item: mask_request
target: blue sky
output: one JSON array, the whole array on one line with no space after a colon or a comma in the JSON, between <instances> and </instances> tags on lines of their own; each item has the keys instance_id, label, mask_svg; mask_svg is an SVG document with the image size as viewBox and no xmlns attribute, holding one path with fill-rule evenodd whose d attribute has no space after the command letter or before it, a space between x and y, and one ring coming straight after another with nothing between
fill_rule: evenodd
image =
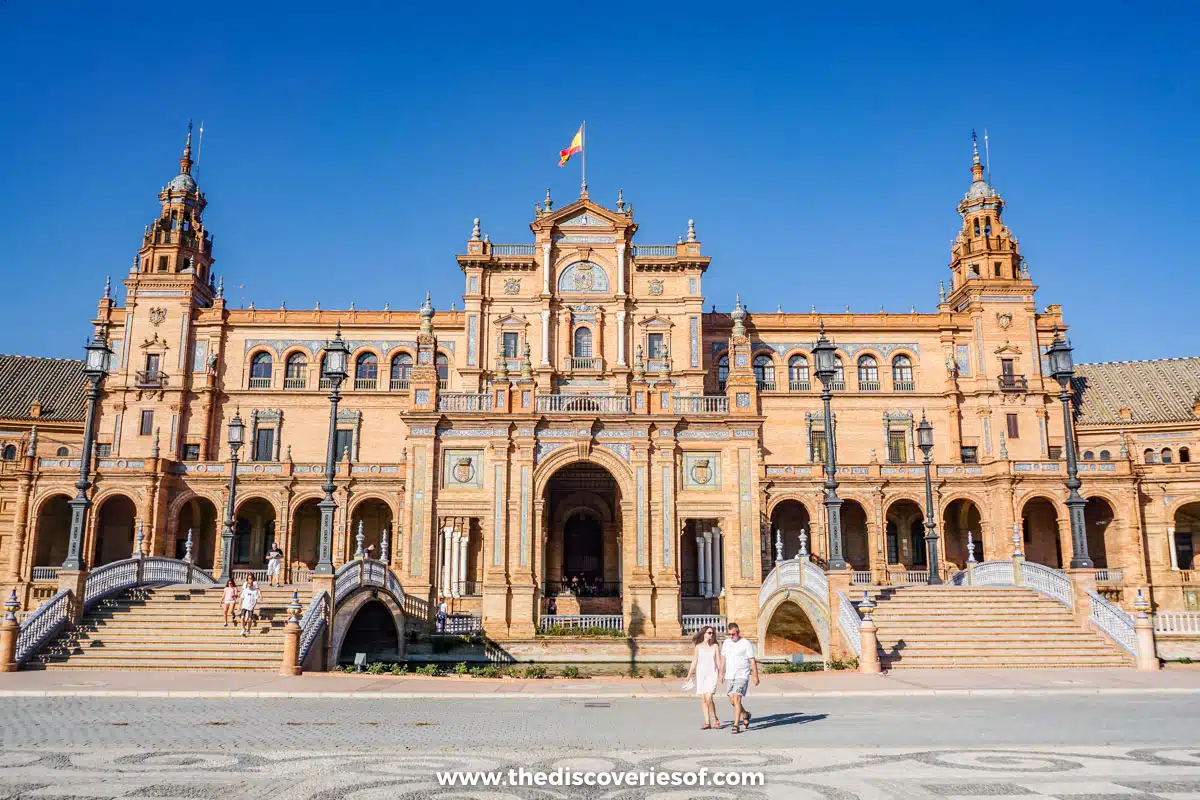
<instances>
[{"instance_id":1,"label":"blue sky","mask_svg":"<svg viewBox=\"0 0 1200 800\"><path fill-rule=\"evenodd\" d=\"M158 213L156 191L174 175L188 119L206 122L199 181L209 200L207 219L230 301L266 307L416 307L427 288L440 309L461 301L463 282L455 261L477 215L494 242L528 241L532 206L550 186L560 205L577 196L579 172L555 164L581 119L587 119L591 197L612 206L619 186L636 209L640 243L673 243L692 217L713 263L705 283L707 301L728 309L738 291L752 310L931 310L958 224L955 207L969 183L970 130L990 130L993 182L1009 203L1006 215L1039 287L1038 304L1063 303L1079 361L1200 355L1195 195L1200 179L1195 154L1200 78L1191 44L1200 7L1185 3L838 4L839 9L580 4L514 5L264 2L169 4L6 0L0 14L0 261L6 285L0 300L0 352L77 357L106 275L124 276L144 228Z\"/></svg>"}]
</instances>

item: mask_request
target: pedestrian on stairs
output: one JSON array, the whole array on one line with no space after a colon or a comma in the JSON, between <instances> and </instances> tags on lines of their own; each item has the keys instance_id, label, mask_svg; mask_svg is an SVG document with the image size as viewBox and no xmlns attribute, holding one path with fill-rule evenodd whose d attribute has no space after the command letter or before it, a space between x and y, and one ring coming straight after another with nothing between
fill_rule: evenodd
<instances>
[{"instance_id":1,"label":"pedestrian on stairs","mask_svg":"<svg viewBox=\"0 0 1200 800\"><path fill-rule=\"evenodd\" d=\"M436 631L444 634L448 615L448 607L444 597L440 596L436 611Z\"/></svg>"},{"instance_id":2,"label":"pedestrian on stairs","mask_svg":"<svg viewBox=\"0 0 1200 800\"><path fill-rule=\"evenodd\" d=\"M238 590L234 580L228 579L223 591L222 605L223 617L223 627L228 627L231 615L234 615L234 620L236 624L236 615L235 606L238 596Z\"/></svg>"},{"instance_id":3,"label":"pedestrian on stairs","mask_svg":"<svg viewBox=\"0 0 1200 800\"><path fill-rule=\"evenodd\" d=\"M267 573L269 585L274 586L280 586L282 581L281 570L283 553L279 546L278 542L273 542L271 548L268 552Z\"/></svg>"},{"instance_id":4,"label":"pedestrian on stairs","mask_svg":"<svg viewBox=\"0 0 1200 800\"><path fill-rule=\"evenodd\" d=\"M260 589L253 577L248 577L242 591L241 600L241 608L242 636L248 636L254 621L254 616L260 597Z\"/></svg>"}]
</instances>

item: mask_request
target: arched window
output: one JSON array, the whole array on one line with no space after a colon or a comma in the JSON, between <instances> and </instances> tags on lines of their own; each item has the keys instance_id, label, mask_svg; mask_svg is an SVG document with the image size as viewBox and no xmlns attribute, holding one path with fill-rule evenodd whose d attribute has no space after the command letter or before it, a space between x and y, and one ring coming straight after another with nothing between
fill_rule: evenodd
<instances>
[{"instance_id":1,"label":"arched window","mask_svg":"<svg viewBox=\"0 0 1200 800\"><path fill-rule=\"evenodd\" d=\"M1179 463L1190 463L1190 451L1188 447L1180 447L1179 452Z\"/></svg>"},{"instance_id":2,"label":"arched window","mask_svg":"<svg viewBox=\"0 0 1200 800\"><path fill-rule=\"evenodd\" d=\"M1166 464L1173 463L1174 459L1173 456L1173 452L1171 448L1163 448L1161 452L1161 458L1160 456L1161 463Z\"/></svg>"},{"instance_id":3,"label":"arched window","mask_svg":"<svg viewBox=\"0 0 1200 800\"><path fill-rule=\"evenodd\" d=\"M896 355L892 361L892 377L895 391L913 391L914 387L913 371L911 358L906 355Z\"/></svg>"},{"instance_id":4,"label":"arched window","mask_svg":"<svg viewBox=\"0 0 1200 800\"><path fill-rule=\"evenodd\" d=\"M761 354L754 357L753 362L753 370L760 390L766 390L770 391L774 390L774 383L775 377L773 360L769 355Z\"/></svg>"},{"instance_id":5,"label":"arched window","mask_svg":"<svg viewBox=\"0 0 1200 800\"><path fill-rule=\"evenodd\" d=\"M1101 461L1106 461L1110 460L1111 455L1109 450L1101 450L1099 455Z\"/></svg>"},{"instance_id":6,"label":"arched window","mask_svg":"<svg viewBox=\"0 0 1200 800\"><path fill-rule=\"evenodd\" d=\"M875 357L868 355L864 355L857 361L857 371L859 386L860 390L879 390L879 385L878 366Z\"/></svg>"},{"instance_id":7,"label":"arched window","mask_svg":"<svg viewBox=\"0 0 1200 800\"><path fill-rule=\"evenodd\" d=\"M260 352L252 357L250 377L250 388L269 388L271 384L272 373L273 369L273 362L270 354L265 352Z\"/></svg>"},{"instance_id":8,"label":"arched window","mask_svg":"<svg viewBox=\"0 0 1200 800\"><path fill-rule=\"evenodd\" d=\"M305 354L298 352L290 354L285 363L285 389L300 389L305 388L307 376L307 360Z\"/></svg>"},{"instance_id":9,"label":"arched window","mask_svg":"<svg viewBox=\"0 0 1200 800\"><path fill-rule=\"evenodd\" d=\"M978 219L974 219L974 235L979 236L981 231L980 230L980 224Z\"/></svg>"},{"instance_id":10,"label":"arched window","mask_svg":"<svg viewBox=\"0 0 1200 800\"><path fill-rule=\"evenodd\" d=\"M9 444L4 447L3 452L3 460L8 461L14 461L16 458L16 449L15 445Z\"/></svg>"},{"instance_id":11,"label":"arched window","mask_svg":"<svg viewBox=\"0 0 1200 800\"><path fill-rule=\"evenodd\" d=\"M789 387L791 391L807 391L810 387L810 372L809 363L806 357L802 355L794 355L789 360L788 366L789 378Z\"/></svg>"},{"instance_id":12,"label":"arched window","mask_svg":"<svg viewBox=\"0 0 1200 800\"><path fill-rule=\"evenodd\" d=\"M410 381L413 364L413 359L411 355L407 353L400 353L393 357L391 364L391 389L407 389Z\"/></svg>"},{"instance_id":13,"label":"arched window","mask_svg":"<svg viewBox=\"0 0 1200 800\"><path fill-rule=\"evenodd\" d=\"M1155 451L1151 448L1147 448L1143 454L1144 459L1144 463L1148 464L1152 464L1156 463Z\"/></svg>"},{"instance_id":14,"label":"arched window","mask_svg":"<svg viewBox=\"0 0 1200 800\"><path fill-rule=\"evenodd\" d=\"M364 353L357 358L355 373L355 389L373 389L377 387L378 371L378 359L373 353Z\"/></svg>"},{"instance_id":15,"label":"arched window","mask_svg":"<svg viewBox=\"0 0 1200 800\"><path fill-rule=\"evenodd\" d=\"M1094 455L1093 451L1088 450L1083 452L1082 456L1083 460L1088 461L1094 460Z\"/></svg>"},{"instance_id":16,"label":"arched window","mask_svg":"<svg viewBox=\"0 0 1200 800\"><path fill-rule=\"evenodd\" d=\"M573 354L575 358L582 359L590 359L592 356L592 333L590 329L586 327L578 327L574 333L574 347Z\"/></svg>"},{"instance_id":17,"label":"arched window","mask_svg":"<svg viewBox=\"0 0 1200 800\"><path fill-rule=\"evenodd\" d=\"M69 456L69 448L63 446L56 449L56 456L60 458L64 458Z\"/></svg>"},{"instance_id":18,"label":"arched window","mask_svg":"<svg viewBox=\"0 0 1200 800\"><path fill-rule=\"evenodd\" d=\"M836 390L844 390L845 386L844 365L841 356L835 355L835 372L832 381L833 385L829 388Z\"/></svg>"},{"instance_id":19,"label":"arched window","mask_svg":"<svg viewBox=\"0 0 1200 800\"><path fill-rule=\"evenodd\" d=\"M718 359L717 366L717 370L718 386L720 391L724 391L727 381L729 369L729 363L728 354L724 354Z\"/></svg>"},{"instance_id":20,"label":"arched window","mask_svg":"<svg viewBox=\"0 0 1200 800\"><path fill-rule=\"evenodd\" d=\"M448 388L449 372L449 364L448 357L443 353L438 353L435 359L435 365L440 385L443 389Z\"/></svg>"}]
</instances>

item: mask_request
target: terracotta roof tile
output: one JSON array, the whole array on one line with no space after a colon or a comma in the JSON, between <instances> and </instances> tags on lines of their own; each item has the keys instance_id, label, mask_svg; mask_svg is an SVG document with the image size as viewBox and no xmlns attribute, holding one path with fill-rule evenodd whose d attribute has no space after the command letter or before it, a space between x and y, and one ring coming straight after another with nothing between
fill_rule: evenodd
<instances>
[{"instance_id":1,"label":"terracotta roof tile","mask_svg":"<svg viewBox=\"0 0 1200 800\"><path fill-rule=\"evenodd\" d=\"M32 404L36 400L41 404L41 420L83 422L85 417L87 381L82 371L82 361L75 360L8 355L0 355L0 419L33 419L30 413Z\"/></svg>"},{"instance_id":2,"label":"terracotta roof tile","mask_svg":"<svg viewBox=\"0 0 1200 800\"><path fill-rule=\"evenodd\" d=\"M1078 364L1072 384L1077 398L1077 425L1110 425L1194 421L1198 419L1193 409L1200 392L1200 357L1155 360ZM1121 420L1120 408L1129 408L1132 415L1129 420Z\"/></svg>"}]
</instances>

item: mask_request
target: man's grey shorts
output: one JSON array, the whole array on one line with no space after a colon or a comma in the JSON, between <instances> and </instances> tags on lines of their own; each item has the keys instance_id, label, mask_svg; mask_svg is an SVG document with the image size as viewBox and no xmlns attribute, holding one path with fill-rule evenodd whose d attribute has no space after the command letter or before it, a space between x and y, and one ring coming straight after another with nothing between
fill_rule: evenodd
<instances>
[{"instance_id":1,"label":"man's grey shorts","mask_svg":"<svg viewBox=\"0 0 1200 800\"><path fill-rule=\"evenodd\" d=\"M735 678L727 680L727 695L733 695L746 696L749 682L749 675Z\"/></svg>"}]
</instances>

